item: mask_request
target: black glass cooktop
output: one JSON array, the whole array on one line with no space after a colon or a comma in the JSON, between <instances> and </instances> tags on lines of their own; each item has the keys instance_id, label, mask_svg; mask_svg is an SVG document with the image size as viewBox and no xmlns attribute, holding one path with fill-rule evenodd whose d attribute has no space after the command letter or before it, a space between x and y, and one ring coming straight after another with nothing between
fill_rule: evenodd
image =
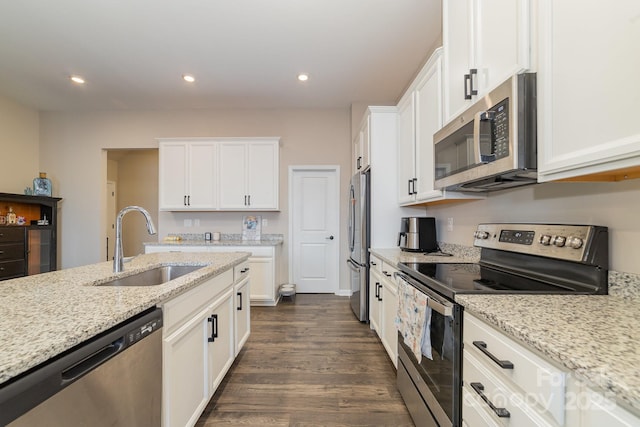
<instances>
[{"instance_id":1,"label":"black glass cooktop","mask_svg":"<svg viewBox=\"0 0 640 427\"><path fill-rule=\"evenodd\" d=\"M456 294L509 293L536 293L547 294L554 293L565 294L582 293L579 289L563 284L554 283L547 281L513 274L472 263L399 263L400 269L414 278L442 294L451 298Z\"/></svg>"}]
</instances>

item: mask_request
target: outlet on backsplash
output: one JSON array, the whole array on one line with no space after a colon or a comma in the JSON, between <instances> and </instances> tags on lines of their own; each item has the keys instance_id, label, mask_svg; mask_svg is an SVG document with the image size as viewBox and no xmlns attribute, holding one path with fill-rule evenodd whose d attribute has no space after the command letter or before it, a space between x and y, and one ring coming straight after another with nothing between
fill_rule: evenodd
<instances>
[{"instance_id":1,"label":"outlet on backsplash","mask_svg":"<svg viewBox=\"0 0 640 427\"><path fill-rule=\"evenodd\" d=\"M447 231L451 232L453 231L453 227L454 221L452 217L448 217L450 218L447 218Z\"/></svg>"},{"instance_id":2,"label":"outlet on backsplash","mask_svg":"<svg viewBox=\"0 0 640 427\"><path fill-rule=\"evenodd\" d=\"M262 228L266 228L268 225L268 220L265 218L263 218L262 221Z\"/></svg>"}]
</instances>

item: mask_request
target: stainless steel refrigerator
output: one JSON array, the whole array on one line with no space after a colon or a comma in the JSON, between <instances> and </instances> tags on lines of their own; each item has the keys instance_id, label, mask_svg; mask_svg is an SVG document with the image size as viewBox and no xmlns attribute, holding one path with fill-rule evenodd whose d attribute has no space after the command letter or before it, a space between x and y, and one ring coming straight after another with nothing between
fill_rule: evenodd
<instances>
[{"instance_id":1,"label":"stainless steel refrigerator","mask_svg":"<svg viewBox=\"0 0 640 427\"><path fill-rule=\"evenodd\" d=\"M347 262L350 268L350 280L352 293L350 299L352 309L360 321L365 322L369 321L368 292L369 269L370 223L370 170L356 174L351 178L349 193L349 219L348 228L349 258Z\"/></svg>"}]
</instances>

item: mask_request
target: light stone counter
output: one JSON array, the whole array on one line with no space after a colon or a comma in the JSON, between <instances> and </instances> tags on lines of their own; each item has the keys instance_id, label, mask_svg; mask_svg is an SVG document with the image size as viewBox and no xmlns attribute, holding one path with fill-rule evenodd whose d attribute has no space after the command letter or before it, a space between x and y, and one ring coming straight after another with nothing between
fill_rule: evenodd
<instances>
[{"instance_id":1,"label":"light stone counter","mask_svg":"<svg viewBox=\"0 0 640 427\"><path fill-rule=\"evenodd\" d=\"M377 256L386 262L394 266L401 262L409 263L414 262L439 263L471 263L478 262L480 255L480 250L477 248L443 243L439 243L443 253L451 254L451 256L432 255L421 253L402 251L398 248L371 248L370 253Z\"/></svg>"},{"instance_id":2,"label":"light stone counter","mask_svg":"<svg viewBox=\"0 0 640 427\"><path fill-rule=\"evenodd\" d=\"M203 234L178 234L179 240L164 240L156 242L147 242L143 244L146 246L194 246L213 247L236 246L247 246L251 247L262 246L275 246L282 245L284 241L283 235L279 234L271 234L263 235L260 240L242 240L240 234L222 234L220 241L206 241Z\"/></svg>"},{"instance_id":3,"label":"light stone counter","mask_svg":"<svg viewBox=\"0 0 640 427\"><path fill-rule=\"evenodd\" d=\"M0 368L0 384L147 309L163 303L210 278L240 263L249 257L249 252L231 252L227 253L164 253L140 255L125 264L125 272L113 274L111 261L0 282ZM203 265L204 267L194 272L158 286L130 287L94 286L108 281L160 266L161 265Z\"/></svg>"}]
</instances>

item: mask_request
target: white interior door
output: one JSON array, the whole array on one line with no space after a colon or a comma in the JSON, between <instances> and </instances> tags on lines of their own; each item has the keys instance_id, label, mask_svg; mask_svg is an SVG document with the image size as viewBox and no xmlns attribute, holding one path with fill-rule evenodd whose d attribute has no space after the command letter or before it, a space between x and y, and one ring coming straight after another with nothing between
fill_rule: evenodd
<instances>
[{"instance_id":1,"label":"white interior door","mask_svg":"<svg viewBox=\"0 0 640 427\"><path fill-rule=\"evenodd\" d=\"M107 217L106 232L106 258L108 262L113 259L115 243L115 234L116 208L116 183L113 181L107 181L107 212L106 219Z\"/></svg>"},{"instance_id":2,"label":"white interior door","mask_svg":"<svg viewBox=\"0 0 640 427\"><path fill-rule=\"evenodd\" d=\"M336 293L339 288L338 278L339 252L339 170L337 166L319 167L310 166L306 167L291 167L290 172L290 189L291 223L290 268L292 281L296 284L298 293Z\"/></svg>"}]
</instances>

